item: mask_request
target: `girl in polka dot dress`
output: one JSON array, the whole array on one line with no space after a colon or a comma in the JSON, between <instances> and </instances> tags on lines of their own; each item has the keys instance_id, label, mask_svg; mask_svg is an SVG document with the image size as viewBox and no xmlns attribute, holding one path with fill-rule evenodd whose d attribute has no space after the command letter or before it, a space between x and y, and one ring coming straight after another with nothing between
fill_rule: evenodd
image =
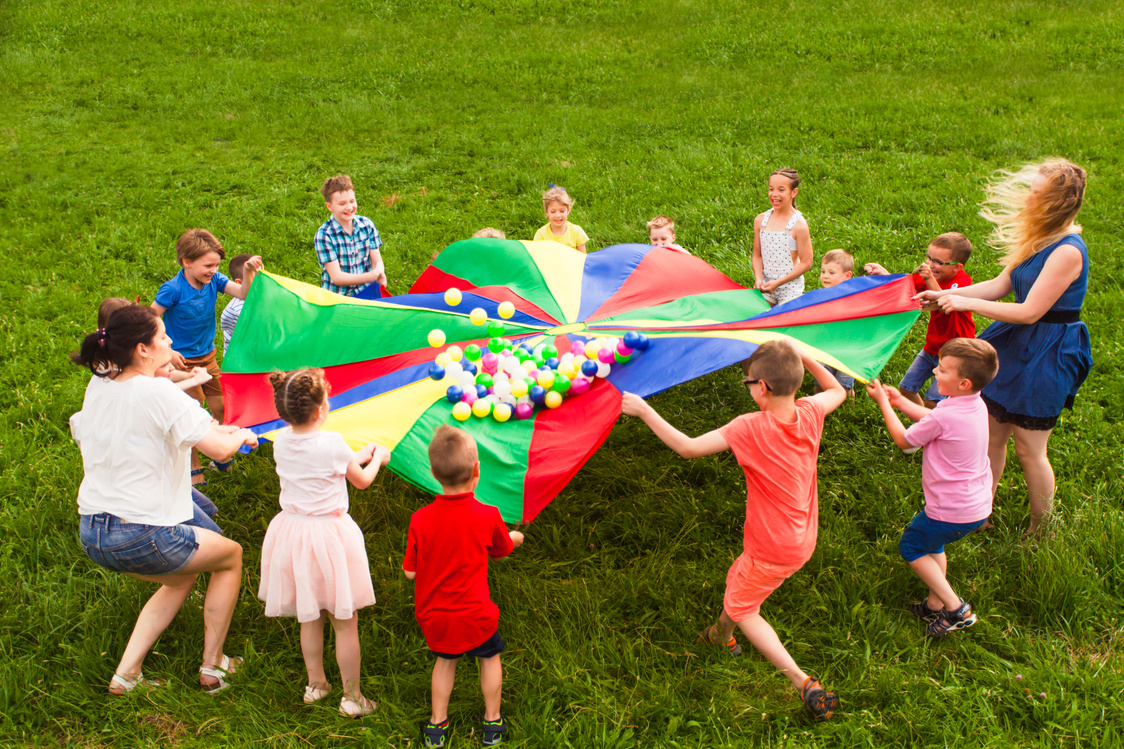
<instances>
[{"instance_id":1,"label":"girl in polka dot dress","mask_svg":"<svg viewBox=\"0 0 1124 749\"><path fill-rule=\"evenodd\" d=\"M813 254L808 225L795 206L800 180L798 173L791 169L779 169L770 175L768 183L768 197L772 207L755 218L752 262L755 280L754 288L760 290L767 301L772 305L784 303L801 295L804 289L804 274L812 267Z\"/></svg>"}]
</instances>

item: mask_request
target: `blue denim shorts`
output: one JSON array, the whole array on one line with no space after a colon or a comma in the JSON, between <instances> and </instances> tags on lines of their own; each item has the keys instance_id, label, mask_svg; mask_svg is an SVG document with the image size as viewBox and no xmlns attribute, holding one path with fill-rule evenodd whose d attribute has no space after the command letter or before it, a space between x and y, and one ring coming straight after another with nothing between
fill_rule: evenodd
<instances>
[{"instance_id":1,"label":"blue denim shorts","mask_svg":"<svg viewBox=\"0 0 1124 749\"><path fill-rule=\"evenodd\" d=\"M939 362L939 357L929 354L922 349L917 355L899 384L899 389L919 394L927 382L932 381L922 399L938 402L946 398L939 393L937 384L932 372Z\"/></svg>"},{"instance_id":2,"label":"blue denim shorts","mask_svg":"<svg viewBox=\"0 0 1124 749\"><path fill-rule=\"evenodd\" d=\"M850 390L854 389L855 382L854 378L830 366L825 365L825 367L835 378L842 386L845 389Z\"/></svg>"},{"instance_id":3,"label":"blue denim shorts","mask_svg":"<svg viewBox=\"0 0 1124 749\"><path fill-rule=\"evenodd\" d=\"M930 519L922 509L912 520L903 533L899 543L899 552L905 561L912 562L926 555L943 553L945 545L959 540L983 524L986 519L968 523L952 523Z\"/></svg>"},{"instance_id":4,"label":"blue denim shorts","mask_svg":"<svg viewBox=\"0 0 1124 749\"><path fill-rule=\"evenodd\" d=\"M194 531L189 525L159 526L129 523L107 513L80 516L80 537L84 551L93 562L112 571L156 576L175 573L184 567L193 557L199 546Z\"/></svg>"},{"instance_id":5,"label":"blue denim shorts","mask_svg":"<svg viewBox=\"0 0 1124 749\"><path fill-rule=\"evenodd\" d=\"M449 654L430 650L431 652L439 658L450 660L455 660L465 656L474 657L484 659L492 657L501 653L505 650L505 644L499 634L498 629L489 639L480 645L472 649L460 654Z\"/></svg>"}]
</instances>

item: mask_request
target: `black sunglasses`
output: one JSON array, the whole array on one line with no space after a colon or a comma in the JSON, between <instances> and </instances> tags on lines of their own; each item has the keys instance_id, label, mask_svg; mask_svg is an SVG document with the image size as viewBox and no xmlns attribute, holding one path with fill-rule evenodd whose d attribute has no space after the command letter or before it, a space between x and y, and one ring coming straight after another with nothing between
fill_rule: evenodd
<instances>
[{"instance_id":1,"label":"black sunglasses","mask_svg":"<svg viewBox=\"0 0 1124 749\"><path fill-rule=\"evenodd\" d=\"M771 392L771 388L768 383L761 379L743 379L742 383L748 392L751 386L758 383L762 383L767 391Z\"/></svg>"}]
</instances>

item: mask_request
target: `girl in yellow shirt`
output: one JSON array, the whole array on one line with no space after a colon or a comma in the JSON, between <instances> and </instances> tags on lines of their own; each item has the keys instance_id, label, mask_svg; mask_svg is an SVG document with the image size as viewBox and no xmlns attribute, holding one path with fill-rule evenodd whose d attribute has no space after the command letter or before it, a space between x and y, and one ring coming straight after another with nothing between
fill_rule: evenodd
<instances>
[{"instance_id":1,"label":"girl in yellow shirt","mask_svg":"<svg viewBox=\"0 0 1124 749\"><path fill-rule=\"evenodd\" d=\"M565 189L551 184L549 189L544 193L542 199L548 224L540 228L534 235L534 241L555 241L585 254L588 237L582 228L568 221L568 217L574 202Z\"/></svg>"}]
</instances>

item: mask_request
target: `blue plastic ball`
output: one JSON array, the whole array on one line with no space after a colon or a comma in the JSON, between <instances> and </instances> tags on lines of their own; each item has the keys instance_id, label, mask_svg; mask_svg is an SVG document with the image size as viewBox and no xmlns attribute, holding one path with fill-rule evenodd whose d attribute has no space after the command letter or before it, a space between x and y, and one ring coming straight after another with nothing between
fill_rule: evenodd
<instances>
[{"instance_id":1,"label":"blue plastic ball","mask_svg":"<svg viewBox=\"0 0 1124 749\"><path fill-rule=\"evenodd\" d=\"M478 372L478 367L472 362L467 360L463 360L462 363L463 370L475 374Z\"/></svg>"},{"instance_id":2,"label":"blue plastic ball","mask_svg":"<svg viewBox=\"0 0 1124 749\"><path fill-rule=\"evenodd\" d=\"M530 389L529 394L532 401L536 403L543 403L547 390L541 386L536 384Z\"/></svg>"},{"instance_id":3,"label":"blue plastic ball","mask_svg":"<svg viewBox=\"0 0 1124 749\"><path fill-rule=\"evenodd\" d=\"M545 360L545 365L551 369L556 370L559 364L559 359L556 357L552 357Z\"/></svg>"},{"instance_id":4,"label":"blue plastic ball","mask_svg":"<svg viewBox=\"0 0 1124 749\"><path fill-rule=\"evenodd\" d=\"M649 339L644 334L638 334L638 338L635 344L629 345L630 348L641 351L647 350L649 346Z\"/></svg>"},{"instance_id":5,"label":"blue plastic ball","mask_svg":"<svg viewBox=\"0 0 1124 749\"><path fill-rule=\"evenodd\" d=\"M582 363L581 368L582 373L587 377L591 378L596 375L598 368L598 364L596 360L590 359Z\"/></svg>"},{"instance_id":6,"label":"blue plastic ball","mask_svg":"<svg viewBox=\"0 0 1124 749\"><path fill-rule=\"evenodd\" d=\"M447 390L446 397L449 402L454 404L460 401L463 396L464 391L459 385L452 385Z\"/></svg>"},{"instance_id":7,"label":"blue plastic ball","mask_svg":"<svg viewBox=\"0 0 1124 749\"><path fill-rule=\"evenodd\" d=\"M488 394L488 387L482 384L476 384L475 388L478 398L485 398Z\"/></svg>"},{"instance_id":8,"label":"blue plastic ball","mask_svg":"<svg viewBox=\"0 0 1124 749\"><path fill-rule=\"evenodd\" d=\"M627 331L622 338L627 347L635 349L637 342L641 335L635 331Z\"/></svg>"},{"instance_id":9,"label":"blue plastic ball","mask_svg":"<svg viewBox=\"0 0 1124 749\"><path fill-rule=\"evenodd\" d=\"M429 369L428 373L430 378L436 381L439 381L443 379L445 375L445 368L439 364L434 363Z\"/></svg>"}]
</instances>

